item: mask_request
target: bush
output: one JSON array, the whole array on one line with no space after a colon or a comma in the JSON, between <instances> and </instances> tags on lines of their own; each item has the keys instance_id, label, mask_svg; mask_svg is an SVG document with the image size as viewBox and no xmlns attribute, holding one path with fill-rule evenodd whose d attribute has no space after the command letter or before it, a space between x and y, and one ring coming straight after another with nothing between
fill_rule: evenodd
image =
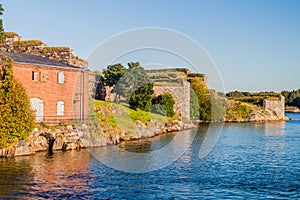
<instances>
[{"instance_id":1,"label":"bush","mask_svg":"<svg viewBox=\"0 0 300 200\"><path fill-rule=\"evenodd\" d=\"M211 120L211 102L210 93L209 91L203 83L201 78L199 77L194 77L187 80L190 82L193 92L191 92L191 108L190 113L192 113L191 117L196 118L203 120ZM196 102L198 102L198 105L196 105ZM194 115L198 115L198 117L197 117Z\"/></svg>"},{"instance_id":2,"label":"bush","mask_svg":"<svg viewBox=\"0 0 300 200\"><path fill-rule=\"evenodd\" d=\"M249 118L251 114L252 110L252 109L249 105L245 104L236 104L238 105L231 106L227 108L226 113L226 120L232 121L245 120Z\"/></svg>"},{"instance_id":3,"label":"bush","mask_svg":"<svg viewBox=\"0 0 300 200\"><path fill-rule=\"evenodd\" d=\"M168 117L173 117L175 113L174 110L174 106L175 102L173 98L172 94L168 93L164 93L164 94L158 96L153 99L152 102L153 108L152 106L151 112L167 116Z\"/></svg>"},{"instance_id":4,"label":"bush","mask_svg":"<svg viewBox=\"0 0 300 200\"><path fill-rule=\"evenodd\" d=\"M154 93L153 88L153 83L148 83L150 84L146 84L134 91L130 97L129 102L130 108L134 109L135 110L139 109L145 111L150 111L152 99Z\"/></svg>"},{"instance_id":5,"label":"bush","mask_svg":"<svg viewBox=\"0 0 300 200\"><path fill-rule=\"evenodd\" d=\"M15 143L19 140L22 140L27 138L33 129L35 124L35 119L34 114L31 108L29 100L25 90L21 83L14 78L12 69L13 65L13 60L3 54L0 58L0 122L0 148L6 147L11 145Z\"/></svg>"}]
</instances>

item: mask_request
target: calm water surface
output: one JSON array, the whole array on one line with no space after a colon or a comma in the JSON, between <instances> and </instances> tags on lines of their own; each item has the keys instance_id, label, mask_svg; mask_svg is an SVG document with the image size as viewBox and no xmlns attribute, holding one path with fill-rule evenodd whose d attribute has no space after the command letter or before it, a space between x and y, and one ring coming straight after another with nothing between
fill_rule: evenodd
<instances>
[{"instance_id":1,"label":"calm water surface","mask_svg":"<svg viewBox=\"0 0 300 200\"><path fill-rule=\"evenodd\" d=\"M202 126L199 130L189 149L176 161L163 169L143 174L126 173L109 168L99 162L86 150L58 152L48 157L44 151L33 156L19 157L0 161L0 198L41 199L47 198L54 199L153 199L161 198L166 199L268 199L300 199L300 114L288 114L294 119L288 122L268 123L225 124L223 131L216 146L207 157L201 159L197 156L208 127ZM149 139L123 143L118 146L132 152L149 152L160 148L167 144L174 138L175 133ZM179 134L186 134L188 139L190 133L186 131ZM160 158L156 157L154 161L160 163Z\"/></svg>"}]
</instances>

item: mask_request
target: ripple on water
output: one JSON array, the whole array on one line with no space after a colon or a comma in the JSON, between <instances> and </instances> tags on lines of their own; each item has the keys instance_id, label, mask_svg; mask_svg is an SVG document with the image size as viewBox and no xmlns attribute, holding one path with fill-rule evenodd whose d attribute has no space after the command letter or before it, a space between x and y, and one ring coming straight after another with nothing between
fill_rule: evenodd
<instances>
[{"instance_id":1,"label":"ripple on water","mask_svg":"<svg viewBox=\"0 0 300 200\"><path fill-rule=\"evenodd\" d=\"M200 159L198 153L205 135L205 128L199 132L189 149L177 160L163 169L143 174L126 173L109 168L99 162L86 150L62 152L57 152L51 157L47 157L43 151L33 156L21 157L0 161L0 198L73 199L154 199L160 198L169 199L197 199L201 198L214 199L299 199L300 187L300 128L300 121L290 121L279 125L272 123L226 124L217 144L213 150L207 157ZM175 136L171 134L150 139L130 142L120 144L120 148L134 152L147 152L159 149L170 142ZM158 156L154 162L161 162Z\"/></svg>"}]
</instances>

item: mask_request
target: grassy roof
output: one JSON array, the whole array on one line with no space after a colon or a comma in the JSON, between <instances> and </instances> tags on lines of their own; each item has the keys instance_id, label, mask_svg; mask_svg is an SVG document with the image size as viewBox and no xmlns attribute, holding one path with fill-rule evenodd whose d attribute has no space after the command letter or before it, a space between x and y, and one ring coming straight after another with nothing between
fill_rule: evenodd
<instances>
[{"instance_id":1,"label":"grassy roof","mask_svg":"<svg viewBox=\"0 0 300 200\"><path fill-rule=\"evenodd\" d=\"M45 47L43 48L43 52L48 53L46 52L50 52L65 51L70 51L72 50L68 47L62 46L59 46L55 47Z\"/></svg>"},{"instance_id":2,"label":"grassy roof","mask_svg":"<svg viewBox=\"0 0 300 200\"><path fill-rule=\"evenodd\" d=\"M16 36L20 36L16 33L14 32L5 32L4 35L5 38L11 38Z\"/></svg>"},{"instance_id":3,"label":"grassy roof","mask_svg":"<svg viewBox=\"0 0 300 200\"><path fill-rule=\"evenodd\" d=\"M14 41L13 45L18 46L32 46L45 44L41 41L39 40L20 40L18 41Z\"/></svg>"}]
</instances>

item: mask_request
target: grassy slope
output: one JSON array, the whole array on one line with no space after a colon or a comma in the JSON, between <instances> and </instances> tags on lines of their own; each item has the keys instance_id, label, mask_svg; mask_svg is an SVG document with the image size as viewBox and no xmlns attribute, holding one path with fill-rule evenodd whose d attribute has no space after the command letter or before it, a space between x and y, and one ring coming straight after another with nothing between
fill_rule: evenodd
<instances>
[{"instance_id":1,"label":"grassy slope","mask_svg":"<svg viewBox=\"0 0 300 200\"><path fill-rule=\"evenodd\" d=\"M116 104L116 103L94 100L93 104L94 104L96 116L99 122L99 125L106 136L113 134L118 134L120 135L123 131L127 134L136 134L138 127L139 121L145 125L149 127L154 126L154 122L155 123L162 126L163 125L170 120L170 119L160 115L147 112L139 110L133 110L129 108L127 104Z\"/></svg>"},{"instance_id":2,"label":"grassy slope","mask_svg":"<svg viewBox=\"0 0 300 200\"><path fill-rule=\"evenodd\" d=\"M247 120L250 116L251 112L255 109L259 109L259 107L255 105L248 103L241 102L230 100L229 99L229 104L226 111L226 118L225 116L226 121L243 121Z\"/></svg>"}]
</instances>

